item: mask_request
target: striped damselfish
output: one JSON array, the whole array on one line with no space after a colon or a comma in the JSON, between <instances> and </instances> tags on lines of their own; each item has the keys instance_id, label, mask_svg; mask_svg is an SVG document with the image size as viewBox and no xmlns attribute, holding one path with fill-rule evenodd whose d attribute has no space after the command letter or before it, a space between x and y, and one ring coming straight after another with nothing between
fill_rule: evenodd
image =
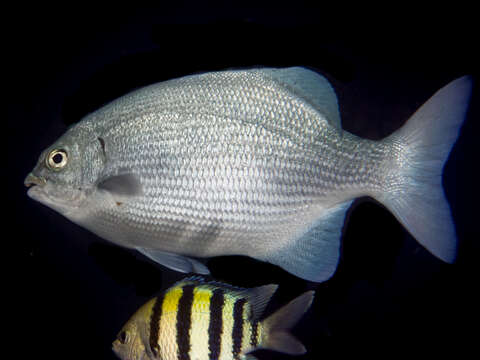
<instances>
[{"instance_id":1,"label":"striped damselfish","mask_svg":"<svg viewBox=\"0 0 480 360\"><path fill-rule=\"evenodd\" d=\"M235 360L246 359L255 360L254 356L248 353L260 348L269 349L290 354L302 354L306 352L305 347L287 331L294 326L311 305L314 295L313 291L306 292L293 300L268 317L260 319L278 285L267 285L249 289L233 287L227 284L204 280L198 276L188 278L176 283L160 295L150 300L137 311L124 326L113 343L113 350L122 360L151 359L174 360Z\"/></svg>"}]
</instances>

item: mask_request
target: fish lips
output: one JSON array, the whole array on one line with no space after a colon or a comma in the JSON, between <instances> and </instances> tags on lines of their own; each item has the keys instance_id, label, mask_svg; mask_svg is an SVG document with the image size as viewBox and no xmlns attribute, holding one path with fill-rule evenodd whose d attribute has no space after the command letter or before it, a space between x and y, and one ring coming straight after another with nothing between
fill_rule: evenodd
<instances>
[{"instance_id":1,"label":"fish lips","mask_svg":"<svg viewBox=\"0 0 480 360\"><path fill-rule=\"evenodd\" d=\"M31 198L55 210L63 213L68 207L68 201L62 201L62 199L50 196L47 188L51 187L51 183L50 185L45 178L37 176L31 173L26 177L24 182L25 186L29 188L26 194Z\"/></svg>"},{"instance_id":2,"label":"fish lips","mask_svg":"<svg viewBox=\"0 0 480 360\"><path fill-rule=\"evenodd\" d=\"M35 200L40 201L40 193L44 193L43 189L46 185L46 179L37 176L32 173L31 173L29 174L28 174L24 181L24 185L29 188L28 192L27 193L28 196Z\"/></svg>"},{"instance_id":3,"label":"fish lips","mask_svg":"<svg viewBox=\"0 0 480 360\"><path fill-rule=\"evenodd\" d=\"M27 187L29 187L37 185L42 186L42 187L46 185L46 181L43 177L39 177L33 174L34 173L29 173L25 179L24 181L24 185Z\"/></svg>"}]
</instances>

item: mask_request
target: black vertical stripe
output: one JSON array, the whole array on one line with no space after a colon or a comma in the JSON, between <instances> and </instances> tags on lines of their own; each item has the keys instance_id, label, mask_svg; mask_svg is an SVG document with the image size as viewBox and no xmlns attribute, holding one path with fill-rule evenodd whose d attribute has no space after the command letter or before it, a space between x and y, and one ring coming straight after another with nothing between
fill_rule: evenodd
<instances>
[{"instance_id":1,"label":"black vertical stripe","mask_svg":"<svg viewBox=\"0 0 480 360\"><path fill-rule=\"evenodd\" d=\"M196 285L186 285L182 288L183 292L179 300L177 316L176 329L177 331L176 336L178 347L178 360L190 360L189 352L191 347L190 342L191 314L192 310L193 298L193 291Z\"/></svg>"},{"instance_id":2,"label":"black vertical stripe","mask_svg":"<svg viewBox=\"0 0 480 360\"><path fill-rule=\"evenodd\" d=\"M251 334L250 345L254 348L256 348L258 345L258 322L259 321L256 320L252 321L252 330Z\"/></svg>"},{"instance_id":3,"label":"black vertical stripe","mask_svg":"<svg viewBox=\"0 0 480 360\"><path fill-rule=\"evenodd\" d=\"M239 359L240 352L242 347L243 327L243 323L244 321L243 316L243 312L244 306L247 300L243 298L236 300L234 305L233 314L234 321L232 333L233 343L233 347L232 351L234 359Z\"/></svg>"},{"instance_id":4,"label":"black vertical stripe","mask_svg":"<svg viewBox=\"0 0 480 360\"><path fill-rule=\"evenodd\" d=\"M224 291L221 289L215 289L210 300L210 321L208 329L209 359L214 360L219 359L220 355L221 340L223 323L222 311L224 304Z\"/></svg>"},{"instance_id":5,"label":"black vertical stripe","mask_svg":"<svg viewBox=\"0 0 480 360\"><path fill-rule=\"evenodd\" d=\"M164 296L164 294L162 294L156 298L152 311L150 322L150 335L149 340L150 348L156 357L158 356L158 344L160 325L160 320L162 311L162 307Z\"/></svg>"}]
</instances>

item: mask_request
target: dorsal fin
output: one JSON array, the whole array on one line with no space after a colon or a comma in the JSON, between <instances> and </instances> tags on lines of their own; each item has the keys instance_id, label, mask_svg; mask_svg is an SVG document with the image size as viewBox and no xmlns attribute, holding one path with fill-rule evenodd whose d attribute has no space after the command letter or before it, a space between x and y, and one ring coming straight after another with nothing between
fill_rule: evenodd
<instances>
[{"instance_id":1,"label":"dorsal fin","mask_svg":"<svg viewBox=\"0 0 480 360\"><path fill-rule=\"evenodd\" d=\"M184 278L172 286L174 287L179 285L192 284L196 286L204 286L210 288L221 288L226 291L239 298L243 298L247 299L251 307L252 313L252 319L259 319L262 315L271 298L279 286L274 284L265 285L253 288L246 288L238 287L225 283L212 280L207 280L200 276L195 275L190 277Z\"/></svg>"},{"instance_id":2,"label":"dorsal fin","mask_svg":"<svg viewBox=\"0 0 480 360\"><path fill-rule=\"evenodd\" d=\"M223 288L237 294L242 294L250 289L241 287L231 285L227 283L215 280L207 279L205 277L197 275L193 275L185 278L176 283L183 284L187 283L196 285L197 286L202 286L214 288Z\"/></svg>"},{"instance_id":3,"label":"dorsal fin","mask_svg":"<svg viewBox=\"0 0 480 360\"><path fill-rule=\"evenodd\" d=\"M266 68L261 71L272 77L288 87L297 95L305 100L327 119L327 121L341 133L342 129L338 106L337 97L332 86L326 78L315 72L301 67L293 67L289 68L279 69Z\"/></svg>"},{"instance_id":4,"label":"dorsal fin","mask_svg":"<svg viewBox=\"0 0 480 360\"><path fill-rule=\"evenodd\" d=\"M251 306L252 312L252 319L258 320L262 315L265 309L271 298L277 289L279 285L271 284L270 285L266 285L253 288L247 290L247 296L249 300Z\"/></svg>"}]
</instances>

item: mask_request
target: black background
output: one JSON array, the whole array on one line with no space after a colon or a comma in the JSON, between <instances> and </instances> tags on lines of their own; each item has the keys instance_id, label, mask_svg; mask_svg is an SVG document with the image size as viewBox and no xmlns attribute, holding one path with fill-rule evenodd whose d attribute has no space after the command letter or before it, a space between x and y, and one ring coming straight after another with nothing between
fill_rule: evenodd
<instances>
[{"instance_id":1,"label":"black background","mask_svg":"<svg viewBox=\"0 0 480 360\"><path fill-rule=\"evenodd\" d=\"M389 3L389 8L341 6L333 8L301 2L235 6L212 2L180 2L149 8L117 4L109 8L88 4L62 6L28 5L4 9L2 22L3 92L7 107L4 139L7 168L3 170L6 222L3 238L6 287L1 295L11 302L3 307L8 347L21 358L115 359L110 344L125 321L146 300L184 276L151 263L137 253L111 245L26 196L23 179L34 166L40 152L58 138L68 126L105 103L140 86L196 72L251 66L309 66L326 75L337 91L344 130L376 140L396 130L435 91L457 77L470 73L478 81L477 22L473 8L451 7L420 8L416 4ZM459 354L473 347L478 336L478 281L479 231L476 225L478 146L475 140L479 110L478 89L476 82L468 116L444 172L444 185L457 228L460 245L457 265L444 264L425 251L382 206L370 201L356 201L344 228L341 263L333 278L322 284L307 283L273 266L242 257L220 257L208 261L213 277L236 285L249 287L270 283L281 284L268 312L308 289L317 290L313 307L294 331L310 351L300 359L327 359L344 355L389 357L400 354ZM286 355L261 350L259 358L291 359Z\"/></svg>"}]
</instances>

